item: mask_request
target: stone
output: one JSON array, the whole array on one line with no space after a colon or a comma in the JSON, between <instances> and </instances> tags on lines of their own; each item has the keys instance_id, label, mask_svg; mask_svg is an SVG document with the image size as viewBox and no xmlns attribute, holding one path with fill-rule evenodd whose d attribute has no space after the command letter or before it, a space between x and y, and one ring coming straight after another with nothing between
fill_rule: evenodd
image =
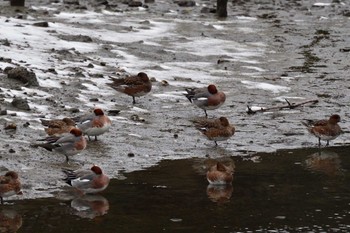
<instances>
[{"instance_id":1,"label":"stone","mask_svg":"<svg viewBox=\"0 0 350 233\"><path fill-rule=\"evenodd\" d=\"M19 97L15 97L11 103L12 105L13 106L21 110L26 110L26 111L30 110L30 107L27 100L23 98Z\"/></svg>"},{"instance_id":2,"label":"stone","mask_svg":"<svg viewBox=\"0 0 350 233\"><path fill-rule=\"evenodd\" d=\"M35 74L33 71L28 71L26 68L22 67L17 67L13 68L9 67L5 67L5 72L7 72L7 77L10 79L14 79L19 81L25 85L26 86L39 86L39 84Z\"/></svg>"}]
</instances>

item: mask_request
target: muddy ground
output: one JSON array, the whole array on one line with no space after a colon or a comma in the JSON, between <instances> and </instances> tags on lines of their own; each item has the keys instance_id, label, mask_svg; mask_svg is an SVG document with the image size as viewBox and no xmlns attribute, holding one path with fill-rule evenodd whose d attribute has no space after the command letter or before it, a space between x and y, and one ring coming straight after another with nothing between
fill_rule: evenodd
<instances>
[{"instance_id":1,"label":"muddy ground","mask_svg":"<svg viewBox=\"0 0 350 233\"><path fill-rule=\"evenodd\" d=\"M18 170L24 184L24 194L21 198L32 198L49 196L66 185L61 181L64 156L29 146L37 139L45 136L39 119L78 115L87 112L94 106L101 106L109 112L113 122L113 128L96 142L89 142L88 149L73 158L78 162L71 167L88 167L95 163L101 165L107 174L114 178L123 179L122 173L146 168L166 159L242 156L257 159L260 152L273 152L282 149L316 146L317 139L310 137L299 121L305 119L327 118L332 112L341 115L345 134L330 144L334 146L344 146L348 145L349 93L348 75L349 67L349 3L345 1L322 1L330 4L321 4L317 1L232 1L228 3L228 18L218 20L213 12L215 8L213 1L197 1L195 6L183 7L176 1L157 1L144 4L140 7L133 7L122 1L26 1L26 8L10 8L7 1L0 3L1 24L14 22L14 27L27 27L30 35L31 23L50 22L45 32L59 40L89 43L97 48L92 52L82 52L77 48L61 48L52 43L52 49L42 51L42 56L31 59L11 59L0 54L1 110L6 110L0 118L0 142L1 170ZM237 129L233 138L216 147L195 130L190 120L204 115L203 111L190 104L183 95L185 87L202 86L215 82L227 95L226 104L219 109L208 113L210 117L227 116ZM130 98L114 91L106 85L110 76L118 77L128 73L134 74L142 70L154 78L152 93L137 100L137 104L133 106ZM105 24L106 29L130 35L130 41L117 42L92 33L104 25L82 20L78 22L69 17L55 17L63 13L83 14L87 11L102 14L110 24ZM35 73L40 85L23 88L24 83L9 79L4 69L8 67L22 66ZM317 98L317 104L294 109L247 115L247 106L267 107L286 104L284 98L294 103ZM138 32L150 31L158 26L157 22L174 24L174 31L138 40L131 37ZM31 42L15 43L0 36L0 51L31 51ZM226 49L208 52L211 44L201 47L201 41L207 44L210 39L235 42L222 47ZM87 29L92 34L63 33L55 28L59 24ZM19 95L27 100L31 110L18 109L10 103ZM227 55L225 51L235 53L236 45L254 55L240 56ZM135 56L143 64L123 62L128 56ZM190 41L198 42L189 45L198 45L200 54L192 52L193 47L185 45ZM18 126L15 131L3 129L12 122ZM173 71L171 67L184 67L185 72ZM136 22L136 27L124 26L127 21ZM119 114L111 114L111 110L120 110ZM59 88L52 86L51 81L57 82ZM123 52L116 55L115 48ZM218 25L226 30L217 30ZM108 15L106 11L118 15ZM196 65L202 63L208 66Z\"/></svg>"}]
</instances>

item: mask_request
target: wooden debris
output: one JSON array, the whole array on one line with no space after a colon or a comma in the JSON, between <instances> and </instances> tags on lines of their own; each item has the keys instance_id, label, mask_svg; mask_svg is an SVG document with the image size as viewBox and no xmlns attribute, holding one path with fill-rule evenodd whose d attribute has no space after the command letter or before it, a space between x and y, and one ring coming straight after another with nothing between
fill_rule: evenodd
<instances>
[{"instance_id":1,"label":"wooden debris","mask_svg":"<svg viewBox=\"0 0 350 233\"><path fill-rule=\"evenodd\" d=\"M294 108L308 104L314 104L318 103L318 101L317 99L304 101L299 103L290 103L286 98L285 100L287 103L287 105L283 105L271 107L268 108L262 107L258 109L254 110L249 106L247 106L248 110L247 111L248 114L254 114L258 112L264 112L274 110L290 109L294 109Z\"/></svg>"}]
</instances>

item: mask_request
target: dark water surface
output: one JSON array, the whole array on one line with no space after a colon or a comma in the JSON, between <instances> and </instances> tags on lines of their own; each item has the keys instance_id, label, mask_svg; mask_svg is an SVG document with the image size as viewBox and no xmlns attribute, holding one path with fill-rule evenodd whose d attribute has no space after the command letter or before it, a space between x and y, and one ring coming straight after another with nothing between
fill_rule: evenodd
<instances>
[{"instance_id":1,"label":"dark water surface","mask_svg":"<svg viewBox=\"0 0 350 233\"><path fill-rule=\"evenodd\" d=\"M121 180L113 180L107 190L99 196L89 196L98 200L90 205L90 210L81 208L77 210L72 207L85 200L66 201L55 199L43 199L9 202L1 208L1 213L13 212L18 214L17 220L22 219L22 225L18 232L161 232L165 231L198 232L239 232L256 231L265 232L269 230L277 232L314 231L325 230L335 232L350 231L350 205L349 178L350 160L348 147L331 147L321 149L304 149L281 151L271 154L258 154L252 158L233 157L235 168L233 186L221 190L209 189L204 173L204 159L191 159L170 161L166 160L147 170L124 174L127 179Z\"/></svg>"}]
</instances>

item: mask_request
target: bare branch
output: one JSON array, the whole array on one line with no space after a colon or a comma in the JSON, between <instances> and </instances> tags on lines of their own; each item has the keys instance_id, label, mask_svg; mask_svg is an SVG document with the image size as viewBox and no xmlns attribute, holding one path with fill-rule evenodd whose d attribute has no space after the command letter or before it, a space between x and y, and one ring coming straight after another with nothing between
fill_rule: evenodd
<instances>
[{"instance_id":1,"label":"bare branch","mask_svg":"<svg viewBox=\"0 0 350 233\"><path fill-rule=\"evenodd\" d=\"M294 108L308 104L314 104L318 103L318 101L317 99L304 101L299 103L290 103L286 98L285 100L287 103L287 105L283 105L266 108L262 107L258 109L254 110L249 106L247 106L248 110L247 111L248 114L254 114L258 112L264 112L274 110L290 109L294 109Z\"/></svg>"}]
</instances>

